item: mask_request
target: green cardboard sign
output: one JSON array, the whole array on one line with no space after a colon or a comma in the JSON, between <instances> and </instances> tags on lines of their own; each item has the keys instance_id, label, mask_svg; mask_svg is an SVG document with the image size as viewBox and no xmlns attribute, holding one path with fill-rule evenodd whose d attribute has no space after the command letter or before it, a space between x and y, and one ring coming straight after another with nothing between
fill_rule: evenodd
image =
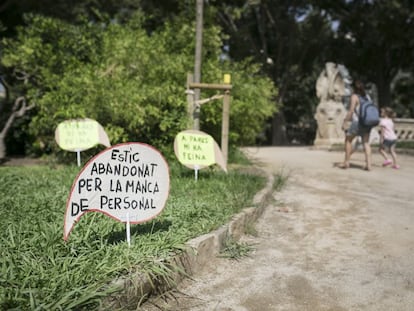
<instances>
[{"instance_id":1,"label":"green cardboard sign","mask_svg":"<svg viewBox=\"0 0 414 311\"><path fill-rule=\"evenodd\" d=\"M183 164L197 165L202 166L208 166L213 164L216 162L215 157L214 143L214 139L210 135L204 134L195 133L187 132L181 132L177 135L176 139L178 150L177 156L179 161Z\"/></svg>"},{"instance_id":2,"label":"green cardboard sign","mask_svg":"<svg viewBox=\"0 0 414 311\"><path fill-rule=\"evenodd\" d=\"M108 147L110 144L108 139L101 126L97 121L90 119L80 119L78 120L68 120L61 123L57 127L55 136L59 147L65 150L70 151L81 151L89 149L101 143Z\"/></svg>"},{"instance_id":3,"label":"green cardboard sign","mask_svg":"<svg viewBox=\"0 0 414 311\"><path fill-rule=\"evenodd\" d=\"M207 167L211 165L216 164L222 168L226 173L227 171L226 163L220 148L212 136L198 130L188 129L190 130L185 130L177 134L174 141L174 151L176 156L180 163L187 167L196 171Z\"/></svg>"}]
</instances>

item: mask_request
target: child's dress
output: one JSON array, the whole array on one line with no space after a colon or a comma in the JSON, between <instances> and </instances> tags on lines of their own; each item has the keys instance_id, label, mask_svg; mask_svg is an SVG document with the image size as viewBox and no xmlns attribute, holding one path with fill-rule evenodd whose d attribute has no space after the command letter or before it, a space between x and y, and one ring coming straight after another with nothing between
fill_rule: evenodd
<instances>
[{"instance_id":1,"label":"child's dress","mask_svg":"<svg viewBox=\"0 0 414 311\"><path fill-rule=\"evenodd\" d=\"M394 124L391 118L381 118L379 124L383 133L384 141L395 141L397 140L397 136L394 130Z\"/></svg>"}]
</instances>

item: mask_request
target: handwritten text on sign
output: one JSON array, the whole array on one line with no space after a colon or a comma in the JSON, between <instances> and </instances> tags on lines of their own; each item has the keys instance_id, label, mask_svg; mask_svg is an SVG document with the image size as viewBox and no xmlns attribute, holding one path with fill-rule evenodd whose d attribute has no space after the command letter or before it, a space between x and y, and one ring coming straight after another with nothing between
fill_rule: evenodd
<instances>
[{"instance_id":1,"label":"handwritten text on sign","mask_svg":"<svg viewBox=\"0 0 414 311\"><path fill-rule=\"evenodd\" d=\"M222 153L218 144L214 141L213 137L201 131L195 130L186 130L177 134L174 141L174 151L176 156L180 163L191 169L200 169L211 165L217 163L223 170L227 172L226 165Z\"/></svg>"},{"instance_id":2,"label":"handwritten text on sign","mask_svg":"<svg viewBox=\"0 0 414 311\"><path fill-rule=\"evenodd\" d=\"M211 165L215 163L214 144L214 139L210 135L204 134L184 132L180 132L176 137L178 145L178 158L181 163L186 164L193 164L198 165L207 166Z\"/></svg>"},{"instance_id":3,"label":"handwritten text on sign","mask_svg":"<svg viewBox=\"0 0 414 311\"><path fill-rule=\"evenodd\" d=\"M168 197L170 180L168 165L162 155L155 149L148 145L140 143L126 143L113 146L105 150L88 162L74 181L66 207L64 230L64 239L67 239L74 225L84 213L94 211L103 213L121 222L126 222L128 218L131 223L140 223L150 220L159 214L164 207Z\"/></svg>"}]
</instances>

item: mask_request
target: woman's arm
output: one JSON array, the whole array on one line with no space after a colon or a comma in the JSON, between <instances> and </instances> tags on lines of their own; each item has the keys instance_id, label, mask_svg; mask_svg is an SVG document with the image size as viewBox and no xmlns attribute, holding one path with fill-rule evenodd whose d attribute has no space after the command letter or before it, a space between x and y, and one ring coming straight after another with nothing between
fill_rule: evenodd
<instances>
[{"instance_id":1,"label":"woman's arm","mask_svg":"<svg viewBox=\"0 0 414 311\"><path fill-rule=\"evenodd\" d=\"M349 109L348 110L343 122L342 128L345 130L346 126L346 123L352 121L352 116L358 103L359 102L358 97L356 94L352 94L351 96Z\"/></svg>"},{"instance_id":2,"label":"woman's arm","mask_svg":"<svg viewBox=\"0 0 414 311\"><path fill-rule=\"evenodd\" d=\"M352 121L352 116L355 110L355 109L359 102L358 96L356 94L352 94L351 97L350 102L350 106L345 118L346 121Z\"/></svg>"}]
</instances>

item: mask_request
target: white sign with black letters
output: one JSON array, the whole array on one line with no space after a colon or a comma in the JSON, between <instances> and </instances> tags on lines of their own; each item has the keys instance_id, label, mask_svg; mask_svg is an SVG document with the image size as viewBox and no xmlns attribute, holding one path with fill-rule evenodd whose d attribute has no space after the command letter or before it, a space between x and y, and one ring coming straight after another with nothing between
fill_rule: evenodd
<instances>
[{"instance_id":1,"label":"white sign with black letters","mask_svg":"<svg viewBox=\"0 0 414 311\"><path fill-rule=\"evenodd\" d=\"M136 224L145 222L157 216L165 206L169 193L170 181L168 165L161 153L150 145L139 143L124 143L106 149L90 160L83 168L76 178L72 186L70 195L67 201L64 225L64 237L66 241L74 225L86 212L101 212L121 222Z\"/></svg>"}]
</instances>

